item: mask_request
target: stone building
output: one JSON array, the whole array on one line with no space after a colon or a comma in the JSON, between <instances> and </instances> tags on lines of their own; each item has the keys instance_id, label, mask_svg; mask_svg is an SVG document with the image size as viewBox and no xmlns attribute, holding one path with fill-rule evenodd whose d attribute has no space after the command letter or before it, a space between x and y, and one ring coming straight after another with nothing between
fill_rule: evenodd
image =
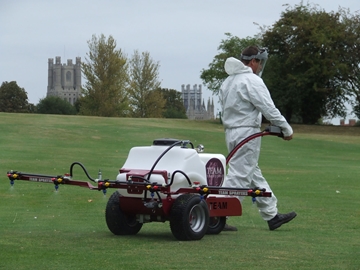
<instances>
[{"instance_id":1,"label":"stone building","mask_svg":"<svg viewBox=\"0 0 360 270\"><path fill-rule=\"evenodd\" d=\"M355 126L356 124L356 119L349 119L349 120L348 124L345 123L345 119L340 119L340 125L343 126Z\"/></svg>"},{"instance_id":2,"label":"stone building","mask_svg":"<svg viewBox=\"0 0 360 270\"><path fill-rule=\"evenodd\" d=\"M210 103L210 97L207 103L207 108L202 98L202 85L195 85L191 89L189 84L187 85L182 85L182 96L183 102L186 112L188 119L195 120L205 120L214 119L214 103L213 99Z\"/></svg>"},{"instance_id":3,"label":"stone building","mask_svg":"<svg viewBox=\"0 0 360 270\"><path fill-rule=\"evenodd\" d=\"M47 96L57 96L67 101L71 104L74 105L76 101L79 97L81 93L81 58L76 56L76 62L74 65L71 59L67 59L67 64L61 64L61 57L57 56L55 59L55 64L53 58L48 58L48 79Z\"/></svg>"}]
</instances>

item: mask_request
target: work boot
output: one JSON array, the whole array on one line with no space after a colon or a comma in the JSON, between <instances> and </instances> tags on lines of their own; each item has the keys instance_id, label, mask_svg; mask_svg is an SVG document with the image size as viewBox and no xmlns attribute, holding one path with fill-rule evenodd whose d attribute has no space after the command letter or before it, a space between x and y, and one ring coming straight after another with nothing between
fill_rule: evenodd
<instances>
[{"instance_id":1,"label":"work boot","mask_svg":"<svg viewBox=\"0 0 360 270\"><path fill-rule=\"evenodd\" d=\"M270 230L274 230L278 228L282 225L290 221L295 218L297 214L294 212L289 212L291 213L283 214L278 214L272 219L268 221L268 225Z\"/></svg>"},{"instance_id":2,"label":"work boot","mask_svg":"<svg viewBox=\"0 0 360 270\"><path fill-rule=\"evenodd\" d=\"M238 231L238 230L235 226L231 226L227 224L226 223L222 231Z\"/></svg>"}]
</instances>

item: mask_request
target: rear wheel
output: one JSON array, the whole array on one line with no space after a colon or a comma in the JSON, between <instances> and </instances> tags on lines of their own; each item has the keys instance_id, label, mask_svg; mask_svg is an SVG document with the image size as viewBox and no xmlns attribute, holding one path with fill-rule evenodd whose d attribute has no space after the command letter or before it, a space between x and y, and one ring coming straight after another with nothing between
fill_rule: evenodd
<instances>
[{"instance_id":1,"label":"rear wheel","mask_svg":"<svg viewBox=\"0 0 360 270\"><path fill-rule=\"evenodd\" d=\"M206 233L209 234L218 234L222 231L225 226L226 222L226 217L210 217L209 221L209 225Z\"/></svg>"},{"instance_id":2,"label":"rear wheel","mask_svg":"<svg viewBox=\"0 0 360 270\"><path fill-rule=\"evenodd\" d=\"M110 197L107 204L106 209L105 216L107 225L109 229L113 234L118 235L133 235L137 234L140 230L143 224L138 222L136 219L136 215L131 215L123 213L120 207L121 200L121 196L117 190Z\"/></svg>"},{"instance_id":3,"label":"rear wheel","mask_svg":"<svg viewBox=\"0 0 360 270\"><path fill-rule=\"evenodd\" d=\"M205 201L201 199L199 195L191 194L183 194L178 197L173 204L170 213L170 227L172 232L176 239L183 241L194 240L198 240L202 239L206 232L208 228L209 220L209 211L207 205Z\"/></svg>"}]
</instances>

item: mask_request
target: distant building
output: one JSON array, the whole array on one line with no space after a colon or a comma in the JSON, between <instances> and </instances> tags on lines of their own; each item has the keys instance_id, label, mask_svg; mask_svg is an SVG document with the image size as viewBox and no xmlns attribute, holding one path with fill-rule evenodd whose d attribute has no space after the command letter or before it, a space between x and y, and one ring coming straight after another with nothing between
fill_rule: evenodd
<instances>
[{"instance_id":1,"label":"distant building","mask_svg":"<svg viewBox=\"0 0 360 270\"><path fill-rule=\"evenodd\" d=\"M354 119L349 119L349 123L347 124L345 123L345 119L340 119L340 125L343 126L355 126L356 122L356 120Z\"/></svg>"},{"instance_id":2,"label":"distant building","mask_svg":"<svg viewBox=\"0 0 360 270\"><path fill-rule=\"evenodd\" d=\"M76 62L77 63L73 64L71 59L67 59L67 64L61 64L61 57L57 56L54 64L53 58L48 58L48 79L47 96L57 96L67 101L71 104L74 105L76 101L79 97L81 93L81 58L76 56Z\"/></svg>"},{"instance_id":3,"label":"distant building","mask_svg":"<svg viewBox=\"0 0 360 270\"><path fill-rule=\"evenodd\" d=\"M204 99L202 101L202 85L195 85L191 89L189 84L187 85L182 85L182 96L183 102L186 112L188 119L195 120L205 120L214 119L214 104L213 99L210 103L210 97L208 100L207 107L205 107Z\"/></svg>"}]
</instances>

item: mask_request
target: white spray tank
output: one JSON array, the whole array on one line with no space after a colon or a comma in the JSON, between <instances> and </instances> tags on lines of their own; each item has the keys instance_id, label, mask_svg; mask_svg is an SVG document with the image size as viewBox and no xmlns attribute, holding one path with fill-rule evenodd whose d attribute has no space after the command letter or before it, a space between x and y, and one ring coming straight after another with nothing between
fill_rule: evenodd
<instances>
[{"instance_id":1,"label":"white spray tank","mask_svg":"<svg viewBox=\"0 0 360 270\"><path fill-rule=\"evenodd\" d=\"M150 183L156 183L162 185L169 184L172 176L174 177L173 183L170 188L172 193L181 188L190 187L195 181L202 185L221 185L224 177L226 160L224 156L220 154L210 154L198 153L196 149L189 148L181 141L173 139L159 139L154 141L152 146L131 147L128 157L116 179L122 181L127 181L126 176L129 171L150 171L156 162L154 170L149 179ZM143 197L143 194L130 194L124 189L118 190L122 196ZM153 172L167 171L166 181L160 173ZM187 180L186 176L190 179L191 183ZM161 194L162 198L167 195ZM148 175L143 176L147 179Z\"/></svg>"}]
</instances>

